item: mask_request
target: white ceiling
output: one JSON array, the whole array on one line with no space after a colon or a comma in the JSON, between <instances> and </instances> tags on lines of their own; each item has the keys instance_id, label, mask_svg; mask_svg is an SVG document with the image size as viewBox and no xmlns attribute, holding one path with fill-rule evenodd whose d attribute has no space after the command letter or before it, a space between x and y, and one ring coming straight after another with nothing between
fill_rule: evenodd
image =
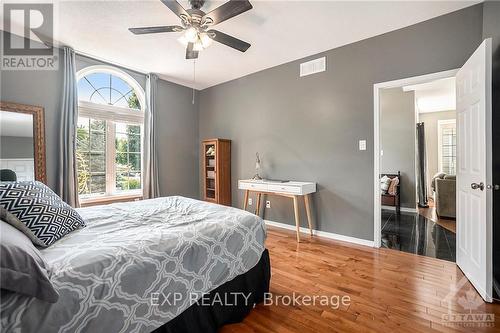
<instances>
[{"instance_id":1,"label":"white ceiling","mask_svg":"<svg viewBox=\"0 0 500 333\"><path fill-rule=\"evenodd\" d=\"M250 0L253 5L253 9L216 26L219 30L253 44L245 54L217 43L202 51L196 63L196 88L202 89L271 67L394 30L436 17L474 4L479 1L343 1L276 1ZM131 27L179 24L179 19L158 0L147 1L58 1L56 8L59 25L56 34L56 39L75 48L79 52L120 65L145 72L156 72L164 79L193 87L193 61L185 60L185 49L177 40L179 33L170 33L136 36L126 30ZM203 10L207 12L225 2L208 0ZM187 9L189 3L185 0L180 3Z\"/></svg>"},{"instance_id":2,"label":"white ceiling","mask_svg":"<svg viewBox=\"0 0 500 333\"><path fill-rule=\"evenodd\" d=\"M436 112L454 110L456 109L456 80L454 76L449 78L437 80L422 84L407 86L402 89L405 91L415 91L415 97L417 110L419 113Z\"/></svg>"},{"instance_id":3,"label":"white ceiling","mask_svg":"<svg viewBox=\"0 0 500 333\"><path fill-rule=\"evenodd\" d=\"M21 113L11 112L0 110L0 135L3 136L29 137L33 137L33 116L28 114Z\"/></svg>"}]
</instances>

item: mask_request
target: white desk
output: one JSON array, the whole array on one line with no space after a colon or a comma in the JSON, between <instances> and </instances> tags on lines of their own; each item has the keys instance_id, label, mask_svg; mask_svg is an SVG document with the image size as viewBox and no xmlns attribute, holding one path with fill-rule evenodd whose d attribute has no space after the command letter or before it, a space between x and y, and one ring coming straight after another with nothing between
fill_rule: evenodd
<instances>
[{"instance_id":1,"label":"white desk","mask_svg":"<svg viewBox=\"0 0 500 333\"><path fill-rule=\"evenodd\" d=\"M260 210L261 194L267 194L288 197L293 199L295 220L296 224L297 240L300 243L300 220L298 206L298 200L299 196L305 197L304 198L309 229L312 237L312 220L310 202L310 194L316 192L316 183L310 182L298 182L296 181L280 182L261 180L238 180L238 187L240 189L245 190L244 201L243 207L246 211L248 200L249 192L254 192L257 194L257 198L255 214L259 216Z\"/></svg>"}]
</instances>

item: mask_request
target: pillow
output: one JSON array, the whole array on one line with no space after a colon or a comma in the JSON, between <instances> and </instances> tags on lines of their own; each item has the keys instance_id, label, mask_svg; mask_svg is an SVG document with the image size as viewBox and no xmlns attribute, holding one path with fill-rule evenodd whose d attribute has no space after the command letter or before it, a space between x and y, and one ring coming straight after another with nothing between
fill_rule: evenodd
<instances>
[{"instance_id":1,"label":"pillow","mask_svg":"<svg viewBox=\"0 0 500 333\"><path fill-rule=\"evenodd\" d=\"M67 234L72 231L85 226L85 223L81 217L75 210L60 199L52 190L42 183L37 181L28 181L24 182L4 182L0 183L0 206L6 210L5 215L5 221L12 225L27 235L36 246L47 247Z\"/></svg>"},{"instance_id":2,"label":"pillow","mask_svg":"<svg viewBox=\"0 0 500 333\"><path fill-rule=\"evenodd\" d=\"M391 183L391 179L385 175L380 179L381 186L380 184L381 188L382 194L386 194L390 184Z\"/></svg>"},{"instance_id":3,"label":"pillow","mask_svg":"<svg viewBox=\"0 0 500 333\"><path fill-rule=\"evenodd\" d=\"M59 295L50 280L48 265L43 258L40 252L33 244L28 237L18 230L4 221L0 221L0 284L1 288L12 292L16 292L48 302L53 303L57 302Z\"/></svg>"},{"instance_id":4,"label":"pillow","mask_svg":"<svg viewBox=\"0 0 500 333\"><path fill-rule=\"evenodd\" d=\"M396 195L397 189L397 187L399 183L399 178L397 177L393 177L395 178L392 178L388 189L388 193L391 195Z\"/></svg>"}]
</instances>

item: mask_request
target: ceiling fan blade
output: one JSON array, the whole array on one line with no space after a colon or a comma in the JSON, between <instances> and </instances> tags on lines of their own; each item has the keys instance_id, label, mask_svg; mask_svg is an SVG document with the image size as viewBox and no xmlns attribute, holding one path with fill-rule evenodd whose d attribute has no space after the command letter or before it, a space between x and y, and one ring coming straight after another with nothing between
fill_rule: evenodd
<instances>
[{"instance_id":1,"label":"ceiling fan blade","mask_svg":"<svg viewBox=\"0 0 500 333\"><path fill-rule=\"evenodd\" d=\"M186 59L197 59L198 57L198 51L194 51L193 48L194 44L192 43L188 43L186 50Z\"/></svg>"},{"instance_id":2,"label":"ceiling fan blade","mask_svg":"<svg viewBox=\"0 0 500 333\"><path fill-rule=\"evenodd\" d=\"M189 17L189 15L183 7L175 0L161 0L161 2L165 5L180 18L182 19L187 18Z\"/></svg>"},{"instance_id":3,"label":"ceiling fan blade","mask_svg":"<svg viewBox=\"0 0 500 333\"><path fill-rule=\"evenodd\" d=\"M168 32L179 32L184 30L183 27L179 26L158 26L154 27L147 27L133 28L129 28L129 29L132 33L140 35L141 34L161 33Z\"/></svg>"},{"instance_id":4,"label":"ceiling fan blade","mask_svg":"<svg viewBox=\"0 0 500 333\"><path fill-rule=\"evenodd\" d=\"M207 19L212 22L213 25L220 23L231 18L240 14L253 8L252 4L247 0L231 0L227 2L208 13L204 15L203 19Z\"/></svg>"},{"instance_id":5,"label":"ceiling fan blade","mask_svg":"<svg viewBox=\"0 0 500 333\"><path fill-rule=\"evenodd\" d=\"M252 45L248 43L236 38L216 30L209 30L207 32L210 37L211 38L216 41L223 44L238 50L242 52L244 52Z\"/></svg>"}]
</instances>

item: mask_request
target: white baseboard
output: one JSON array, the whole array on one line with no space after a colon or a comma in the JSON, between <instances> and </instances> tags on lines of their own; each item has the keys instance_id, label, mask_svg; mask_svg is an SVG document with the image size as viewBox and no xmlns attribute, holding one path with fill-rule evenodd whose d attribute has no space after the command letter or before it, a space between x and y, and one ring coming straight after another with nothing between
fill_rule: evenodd
<instances>
[{"instance_id":1,"label":"white baseboard","mask_svg":"<svg viewBox=\"0 0 500 333\"><path fill-rule=\"evenodd\" d=\"M417 213L417 209L415 208L401 207L400 210L402 212ZM387 210L396 210L396 207L394 206L388 206L382 205L381 208Z\"/></svg>"},{"instance_id":2,"label":"white baseboard","mask_svg":"<svg viewBox=\"0 0 500 333\"><path fill-rule=\"evenodd\" d=\"M323 231L315 230L313 228L313 235L335 240L343 241L365 246L374 247L374 241L368 240L337 234ZM293 225L267 220L264 220L266 224L272 226L284 229L295 231L297 228ZM300 232L308 234L310 233L309 229L304 227L300 227Z\"/></svg>"}]
</instances>

